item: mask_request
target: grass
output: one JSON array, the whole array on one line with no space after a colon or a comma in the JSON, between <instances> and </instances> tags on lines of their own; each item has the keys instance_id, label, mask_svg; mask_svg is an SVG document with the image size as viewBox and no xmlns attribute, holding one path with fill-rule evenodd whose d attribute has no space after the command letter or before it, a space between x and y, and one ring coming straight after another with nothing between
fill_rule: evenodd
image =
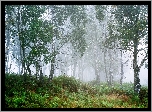
<instances>
[{"instance_id":1,"label":"grass","mask_svg":"<svg viewBox=\"0 0 152 112\"><path fill-rule=\"evenodd\" d=\"M139 96L134 95L133 90L133 84L129 83L127 83L123 84L123 88L121 88L119 84L115 83L113 87L109 87L106 83L95 84L97 83L94 81L88 83L84 83L80 81L75 79L74 77L62 76L54 77L52 81L48 83L48 78L44 76L43 82L44 83L42 83L33 76L28 76L27 79L26 83L22 80L24 79L22 75L10 74L5 74L5 108L147 108L148 106L148 91L147 87L142 87Z\"/></svg>"}]
</instances>

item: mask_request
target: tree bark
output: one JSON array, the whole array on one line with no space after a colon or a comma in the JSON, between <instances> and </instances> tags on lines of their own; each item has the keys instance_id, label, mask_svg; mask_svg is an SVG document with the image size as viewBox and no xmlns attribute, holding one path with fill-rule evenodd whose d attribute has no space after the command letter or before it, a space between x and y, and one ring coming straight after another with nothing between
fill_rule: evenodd
<instances>
[{"instance_id":1,"label":"tree bark","mask_svg":"<svg viewBox=\"0 0 152 112\"><path fill-rule=\"evenodd\" d=\"M42 67L40 67L40 81L41 87L43 84L43 78Z\"/></svg>"},{"instance_id":2,"label":"tree bark","mask_svg":"<svg viewBox=\"0 0 152 112\"><path fill-rule=\"evenodd\" d=\"M106 64L106 58L105 60L106 54L106 50L104 50L104 62L105 68L106 80L108 84L108 76Z\"/></svg>"},{"instance_id":3,"label":"tree bark","mask_svg":"<svg viewBox=\"0 0 152 112\"><path fill-rule=\"evenodd\" d=\"M136 37L134 40L134 47L133 58L134 56L133 62L134 76L134 92L138 94L140 90L141 85L140 84L139 74L140 70L137 64L137 58L138 48L137 50L138 44L138 40Z\"/></svg>"},{"instance_id":4,"label":"tree bark","mask_svg":"<svg viewBox=\"0 0 152 112\"><path fill-rule=\"evenodd\" d=\"M6 40L5 53L5 70L7 74L8 72L8 67L9 57L8 53L9 55L9 51L10 39L11 39L9 29L10 26L9 23L8 24L5 30L6 30L6 34L5 32L6 36L5 38L7 41Z\"/></svg>"},{"instance_id":5,"label":"tree bark","mask_svg":"<svg viewBox=\"0 0 152 112\"><path fill-rule=\"evenodd\" d=\"M54 67L55 61L55 55L56 57L55 52L55 46L53 42L52 47L52 55L53 53L51 61L51 67L50 71L49 80L52 80L54 75L54 69L55 71Z\"/></svg>"},{"instance_id":6,"label":"tree bark","mask_svg":"<svg viewBox=\"0 0 152 112\"><path fill-rule=\"evenodd\" d=\"M73 72L73 76L76 77L75 73L76 69L77 62L74 62Z\"/></svg>"},{"instance_id":7,"label":"tree bark","mask_svg":"<svg viewBox=\"0 0 152 112\"><path fill-rule=\"evenodd\" d=\"M111 67L112 62L111 57L112 59L111 52L112 51L108 50L110 60L108 61L110 61L109 66L109 78L108 83L110 87L113 83L113 79Z\"/></svg>"},{"instance_id":8,"label":"tree bark","mask_svg":"<svg viewBox=\"0 0 152 112\"><path fill-rule=\"evenodd\" d=\"M122 88L122 83L124 72L123 73L123 68L122 55L122 49L121 52L121 73L120 84Z\"/></svg>"}]
</instances>

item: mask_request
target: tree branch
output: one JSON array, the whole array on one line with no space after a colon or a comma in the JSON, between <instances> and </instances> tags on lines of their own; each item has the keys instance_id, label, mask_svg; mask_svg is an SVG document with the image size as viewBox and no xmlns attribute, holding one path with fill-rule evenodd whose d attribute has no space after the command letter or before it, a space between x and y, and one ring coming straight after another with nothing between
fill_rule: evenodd
<instances>
[{"instance_id":1,"label":"tree branch","mask_svg":"<svg viewBox=\"0 0 152 112\"><path fill-rule=\"evenodd\" d=\"M147 59L148 55L148 50L146 54L146 55L143 60L142 60L140 65L139 68L140 69L143 65L144 63L148 58Z\"/></svg>"}]
</instances>

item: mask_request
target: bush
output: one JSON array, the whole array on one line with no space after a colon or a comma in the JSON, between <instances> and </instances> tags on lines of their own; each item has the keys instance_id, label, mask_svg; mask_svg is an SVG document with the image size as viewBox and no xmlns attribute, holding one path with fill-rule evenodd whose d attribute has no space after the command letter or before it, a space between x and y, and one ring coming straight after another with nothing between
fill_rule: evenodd
<instances>
[{"instance_id":1,"label":"bush","mask_svg":"<svg viewBox=\"0 0 152 112\"><path fill-rule=\"evenodd\" d=\"M29 102L25 104L27 105L23 108L31 107L30 106L32 103L32 107L37 108L37 107L40 108L44 108L49 106L49 104L47 100L49 98L49 94L44 94L43 96L40 94L36 94L35 92L31 92L29 91L26 96L28 96L25 98L27 99L25 100Z\"/></svg>"},{"instance_id":2,"label":"bush","mask_svg":"<svg viewBox=\"0 0 152 112\"><path fill-rule=\"evenodd\" d=\"M5 94L10 97L13 97L14 96L14 92L18 92L26 90L22 87L25 87L22 85L24 85L21 77L23 77L21 75L11 74L5 74Z\"/></svg>"},{"instance_id":3,"label":"bush","mask_svg":"<svg viewBox=\"0 0 152 112\"><path fill-rule=\"evenodd\" d=\"M80 86L80 82L73 77L70 77L63 75L57 77L56 78L55 76L51 82L53 85L53 87L56 92L60 92L61 90L61 88L66 89L71 92L78 92L78 90Z\"/></svg>"},{"instance_id":4,"label":"bush","mask_svg":"<svg viewBox=\"0 0 152 112\"><path fill-rule=\"evenodd\" d=\"M27 75L27 81L25 82L22 80L24 79L23 75L10 74L6 74L5 81L5 85L6 89L5 94L5 107L8 108L124 108L128 107L129 108L147 108L148 106L148 91L147 87L142 87L138 97L138 95L134 95L133 88L132 84L128 83L123 83L123 84L121 88L118 84L111 87L109 86L105 83L95 84L95 80L93 85L89 83L84 83L77 80L74 77L62 76L55 77L49 82L47 77L43 77L43 85L42 82L40 86L38 83L41 82L34 76ZM131 97L127 96L129 95L133 96Z\"/></svg>"},{"instance_id":5,"label":"bush","mask_svg":"<svg viewBox=\"0 0 152 112\"><path fill-rule=\"evenodd\" d=\"M141 102L141 103L146 104L148 104L148 91L147 87L141 87L141 89L139 93L139 98Z\"/></svg>"},{"instance_id":6,"label":"bush","mask_svg":"<svg viewBox=\"0 0 152 112\"><path fill-rule=\"evenodd\" d=\"M90 84L82 83L80 87L80 90L88 94L93 94L93 95L97 94L97 89L95 87L88 85Z\"/></svg>"},{"instance_id":7,"label":"bush","mask_svg":"<svg viewBox=\"0 0 152 112\"><path fill-rule=\"evenodd\" d=\"M5 94L5 107L8 108L21 108L21 106L26 104L26 92L25 91L19 92L17 92L13 91L14 95L13 97L10 97Z\"/></svg>"}]
</instances>

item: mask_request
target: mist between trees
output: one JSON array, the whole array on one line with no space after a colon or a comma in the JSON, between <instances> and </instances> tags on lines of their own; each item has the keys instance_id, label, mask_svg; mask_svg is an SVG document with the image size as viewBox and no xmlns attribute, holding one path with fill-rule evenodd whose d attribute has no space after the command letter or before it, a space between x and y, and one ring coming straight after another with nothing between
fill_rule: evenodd
<instances>
[{"instance_id":1,"label":"mist between trees","mask_svg":"<svg viewBox=\"0 0 152 112\"><path fill-rule=\"evenodd\" d=\"M26 81L26 75L34 75L38 78L43 82L43 76L48 75L50 82L54 76L65 75L73 76L82 81L87 81L96 80L97 83L102 82L106 82L110 86L117 82L121 85L125 81L125 77L130 75L129 69L132 69L132 74L134 86L134 91L138 94L141 86L139 74L142 67L148 69L148 5L45 5L6 5L5 8L5 73L9 73L14 72L24 75ZM15 70L12 68L15 66ZM147 73L145 76L149 74Z\"/></svg>"}]
</instances>

